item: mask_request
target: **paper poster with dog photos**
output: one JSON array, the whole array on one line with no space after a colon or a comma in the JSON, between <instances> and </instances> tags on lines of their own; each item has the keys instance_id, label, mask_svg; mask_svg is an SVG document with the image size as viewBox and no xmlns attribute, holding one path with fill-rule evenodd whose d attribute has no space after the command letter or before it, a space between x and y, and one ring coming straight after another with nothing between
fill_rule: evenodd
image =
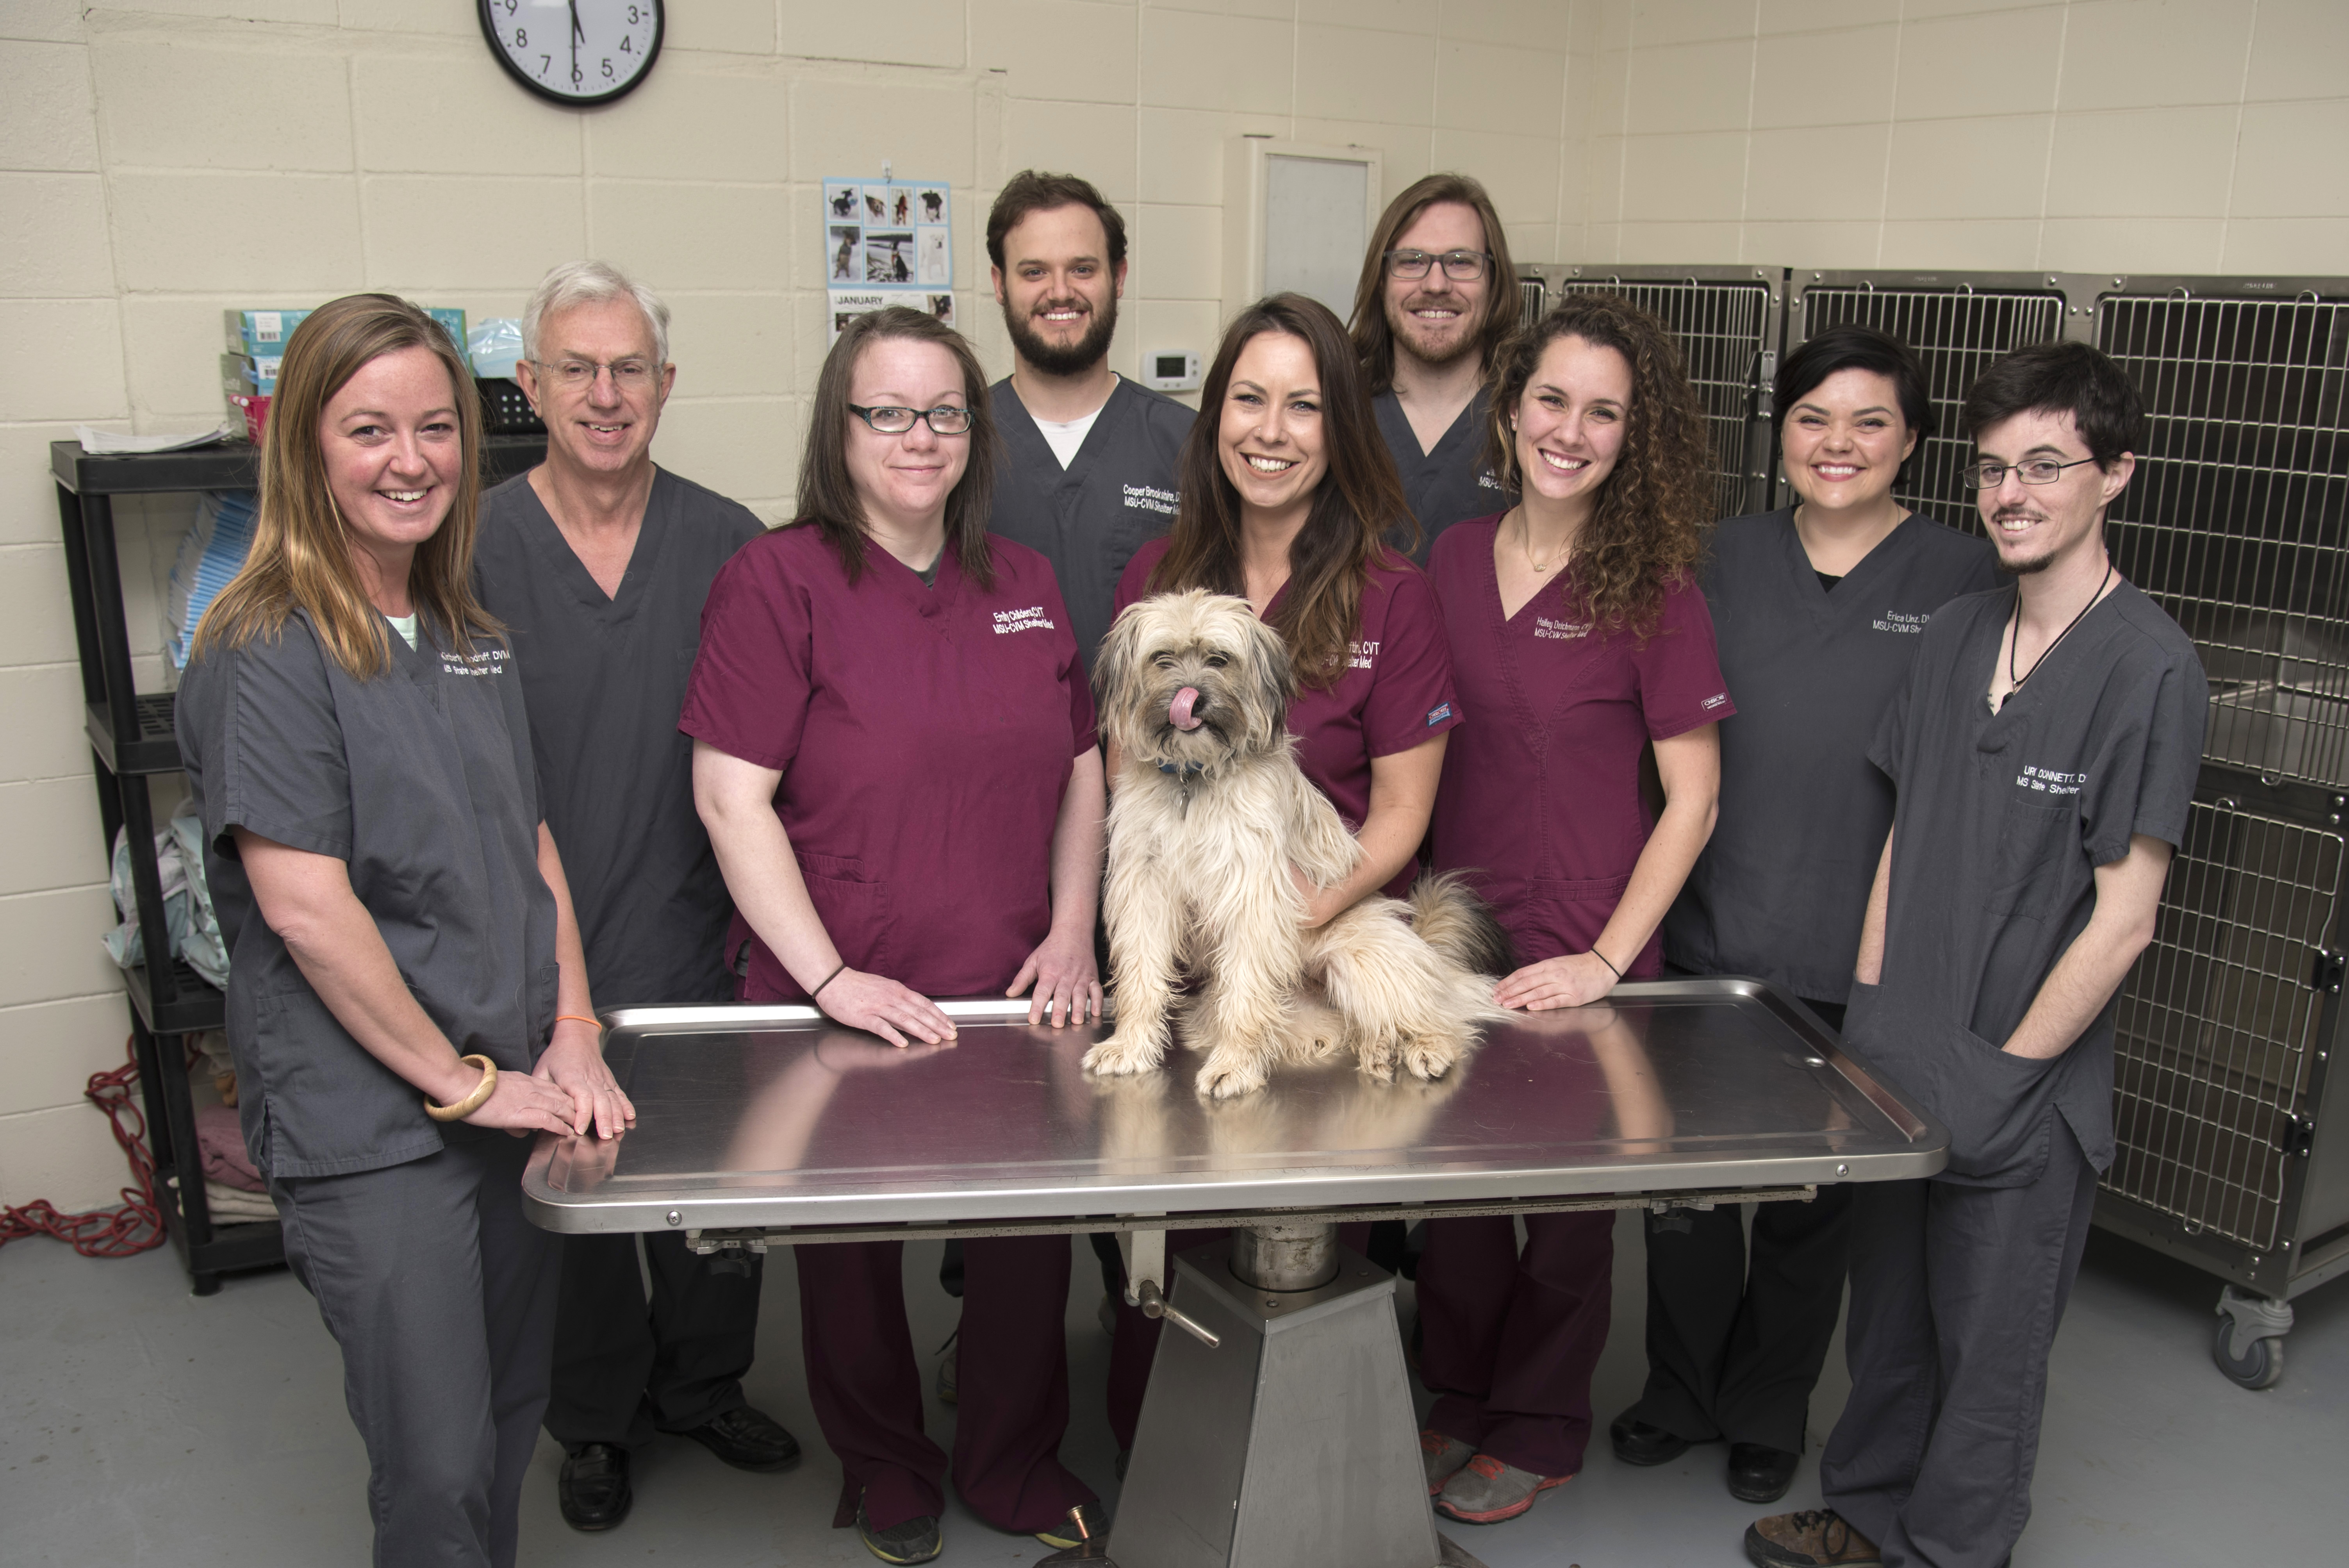
<instances>
[{"instance_id":1,"label":"paper poster with dog photos","mask_svg":"<svg viewBox=\"0 0 2349 1568\"><path fill-rule=\"evenodd\" d=\"M956 324L950 191L944 182L877 181L827 179L822 184L823 273L827 288L828 341L835 340L843 325L856 315L892 305L922 309L950 326Z\"/></svg>"}]
</instances>

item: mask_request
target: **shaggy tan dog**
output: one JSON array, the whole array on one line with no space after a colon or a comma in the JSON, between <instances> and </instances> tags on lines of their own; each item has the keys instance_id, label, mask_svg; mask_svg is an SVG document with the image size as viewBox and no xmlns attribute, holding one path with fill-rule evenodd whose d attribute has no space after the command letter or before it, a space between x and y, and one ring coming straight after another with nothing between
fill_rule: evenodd
<instances>
[{"instance_id":1,"label":"shaggy tan dog","mask_svg":"<svg viewBox=\"0 0 2349 1568\"><path fill-rule=\"evenodd\" d=\"M1323 888L1343 882L1361 855L1333 805L1299 772L1284 719L1298 687L1283 641L1242 599L1197 590L1147 599L1126 609L1103 641L1094 670L1104 727L1122 757L1110 814L1106 906L1116 1029L1085 1055L1084 1067L1101 1075L1154 1070L1164 1058L1178 981L1187 968L1196 986L1184 1023L1187 1044L1209 1052L1196 1088L1221 1099L1260 1088L1272 1064L1350 1049L1371 1078L1391 1083L1397 1063L1422 1080L1440 1077L1474 1040L1478 1023L1507 1015L1492 1002L1492 975L1508 968L1508 940L1480 900L1448 877L1423 877L1408 903L1373 895L1311 930L1289 867Z\"/></svg>"}]
</instances>

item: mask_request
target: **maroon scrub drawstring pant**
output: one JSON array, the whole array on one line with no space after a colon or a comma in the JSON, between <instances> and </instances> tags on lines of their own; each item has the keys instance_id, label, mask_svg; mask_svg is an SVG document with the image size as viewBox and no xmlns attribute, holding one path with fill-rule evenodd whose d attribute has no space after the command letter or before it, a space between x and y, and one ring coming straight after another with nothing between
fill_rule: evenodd
<instances>
[{"instance_id":1,"label":"maroon scrub drawstring pant","mask_svg":"<svg viewBox=\"0 0 2349 1568\"><path fill-rule=\"evenodd\" d=\"M1438 1397L1427 1422L1431 1428L1519 1469L1549 1478L1578 1474L1592 1428L1591 1377L1608 1336L1610 1314L1613 1211L1526 1214L1528 1239L1520 1256L1510 1216L1432 1220L1415 1280L1423 1334L1419 1367L1423 1383Z\"/></svg>"},{"instance_id":2,"label":"maroon scrub drawstring pant","mask_svg":"<svg viewBox=\"0 0 2349 1568\"><path fill-rule=\"evenodd\" d=\"M974 1238L965 1243L966 1282L957 1355L958 1398L952 1469L957 1492L976 1515L999 1529L1030 1534L1065 1521L1071 1508L1097 1497L1062 1467L1057 1455L1070 1409L1064 1320L1071 1274L1071 1241L1067 1236ZM807 1377L812 1403L827 1443L843 1467L843 1489L834 1527L852 1524L859 1496L876 1530L943 1511L947 1458L924 1431L923 1379L905 1313L901 1242L840 1242L801 1246L796 1251Z\"/></svg>"}]
</instances>

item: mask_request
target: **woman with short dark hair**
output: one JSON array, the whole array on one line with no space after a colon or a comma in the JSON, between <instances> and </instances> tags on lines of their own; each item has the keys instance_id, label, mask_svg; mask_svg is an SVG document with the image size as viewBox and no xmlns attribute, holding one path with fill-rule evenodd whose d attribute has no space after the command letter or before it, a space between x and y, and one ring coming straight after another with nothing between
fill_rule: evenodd
<instances>
[{"instance_id":1,"label":"woman with short dark hair","mask_svg":"<svg viewBox=\"0 0 2349 1568\"><path fill-rule=\"evenodd\" d=\"M1050 565L1036 552L987 532L997 444L983 372L964 339L926 313L893 306L850 321L823 363L801 472L798 520L744 545L714 582L680 726L694 738L695 796L738 912L727 943L745 1002L811 1002L832 1018L898 1044L950 1041L955 1027L932 998L1033 992L1030 1021L1082 1022L1102 1005L1092 941L1102 854L1103 780L1091 696ZM1065 1547L1102 1530L1095 1496L1056 1457L1068 1410L1063 1319L1071 1255L1065 1237L971 1239L958 1353L960 1407L953 1465L957 1492L988 1523ZM846 1479L838 1515L886 1563L923 1563L938 1555L946 1458L923 1432L922 1387L904 1310L900 1242L839 1242L800 1249L797 1259L811 1401Z\"/></svg>"},{"instance_id":2,"label":"woman with short dark hair","mask_svg":"<svg viewBox=\"0 0 2349 1568\"><path fill-rule=\"evenodd\" d=\"M1865 754L1881 714L1904 685L1925 624L1947 600L1994 585L1990 546L1907 509L1893 493L1936 429L1925 373L1908 346L1876 328L1849 323L1826 328L1785 358L1775 389L1783 462L1796 504L1722 524L1702 582L1739 716L1722 725L1721 820L1664 925L1665 953L1675 967L1700 974L1758 975L1785 986L1831 1026L1840 1028L1877 857L1893 817L1893 786ZM1841 1305L1851 1189L1832 1186L1812 1201L1759 1205L1748 1241L1733 1208L1648 1219L1648 1379L1642 1397L1609 1428L1616 1454L1631 1464L1663 1464L1697 1441L1727 1439L1729 1490L1745 1501L1771 1502L1788 1490L1804 1447L1808 1406Z\"/></svg>"}]
</instances>

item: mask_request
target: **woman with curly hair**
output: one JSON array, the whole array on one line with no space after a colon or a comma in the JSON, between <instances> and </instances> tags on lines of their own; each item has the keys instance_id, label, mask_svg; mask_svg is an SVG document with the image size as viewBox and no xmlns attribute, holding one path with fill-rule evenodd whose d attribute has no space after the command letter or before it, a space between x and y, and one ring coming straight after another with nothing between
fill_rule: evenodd
<instances>
[{"instance_id":1,"label":"woman with curly hair","mask_svg":"<svg viewBox=\"0 0 2349 1568\"><path fill-rule=\"evenodd\" d=\"M1447 753L1431 828L1434 868L1466 872L1514 937L1524 966L1499 982L1504 1005L1542 1011L1599 1002L1622 979L1661 972L1660 925L1713 828L1720 775L1718 722L1733 712L1718 664L1710 614L1693 575L1712 516L1711 458L1704 419L1669 332L1650 315L1612 296L1571 296L1502 354L1491 372L1489 458L1520 504L1496 517L1454 524L1439 538L1431 561L1464 710L1472 716ZM1423 1437L1428 1483L1444 1514L1472 1523L1511 1519L1579 1470L1592 1425L1588 1383L1609 1328L1612 1217L1604 1211L1526 1216L1529 1239L1520 1259L1509 1218L1433 1221L1418 1273L1424 1381L1439 1397ZM1663 805L1651 812L1640 783L1650 749Z\"/></svg>"}]
</instances>

